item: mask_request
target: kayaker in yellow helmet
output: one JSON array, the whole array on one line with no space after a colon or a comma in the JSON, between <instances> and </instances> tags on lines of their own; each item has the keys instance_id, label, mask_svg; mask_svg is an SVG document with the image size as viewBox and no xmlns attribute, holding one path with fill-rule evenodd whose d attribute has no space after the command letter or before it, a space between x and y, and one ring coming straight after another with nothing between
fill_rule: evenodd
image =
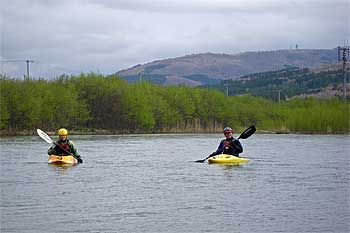
<instances>
[{"instance_id":1,"label":"kayaker in yellow helmet","mask_svg":"<svg viewBox=\"0 0 350 233\"><path fill-rule=\"evenodd\" d=\"M243 152L243 148L239 140L233 137L233 132L232 128L228 127L225 127L223 131L224 134L226 138L222 140L221 141L216 151L211 154L211 156L214 156L220 154L226 154L233 155L239 157L239 154Z\"/></svg>"},{"instance_id":2,"label":"kayaker in yellow helmet","mask_svg":"<svg viewBox=\"0 0 350 233\"><path fill-rule=\"evenodd\" d=\"M57 144L58 145L52 146L53 147L49 148L48 153L50 155L59 155L63 156L68 155L67 152L71 153L78 161L78 163L82 163L83 161L77 151L77 150L74 145L73 142L68 140L68 133L67 129L63 128L62 128L58 130L59 141L58 139Z\"/></svg>"}]
</instances>

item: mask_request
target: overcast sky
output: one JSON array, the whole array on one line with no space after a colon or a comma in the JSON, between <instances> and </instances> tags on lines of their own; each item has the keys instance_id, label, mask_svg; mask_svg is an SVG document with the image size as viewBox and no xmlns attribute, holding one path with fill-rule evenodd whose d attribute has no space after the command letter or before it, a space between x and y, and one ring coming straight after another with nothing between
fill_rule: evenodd
<instances>
[{"instance_id":1,"label":"overcast sky","mask_svg":"<svg viewBox=\"0 0 350 233\"><path fill-rule=\"evenodd\" d=\"M23 60L34 60L30 65L30 76L52 78L63 73L72 74L91 72L110 74L135 65L147 63L156 60L177 57L190 54L210 52L232 54L248 51L288 49L298 44L299 48L311 49L316 48L323 48L327 49L349 44L349 0L26 0L0 0L0 7L0 73L10 76L22 77L26 72L26 64Z\"/></svg>"}]
</instances>

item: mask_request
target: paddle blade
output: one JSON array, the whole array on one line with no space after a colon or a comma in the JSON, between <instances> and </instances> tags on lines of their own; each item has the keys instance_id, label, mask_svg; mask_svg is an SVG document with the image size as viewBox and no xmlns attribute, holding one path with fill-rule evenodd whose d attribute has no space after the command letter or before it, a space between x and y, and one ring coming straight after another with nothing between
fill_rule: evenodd
<instances>
[{"instance_id":1,"label":"paddle blade","mask_svg":"<svg viewBox=\"0 0 350 233\"><path fill-rule=\"evenodd\" d=\"M193 162L196 162L201 163L205 162L206 159L201 159L203 160L197 160Z\"/></svg>"},{"instance_id":2,"label":"paddle blade","mask_svg":"<svg viewBox=\"0 0 350 233\"><path fill-rule=\"evenodd\" d=\"M257 128L253 125L251 126L244 131L239 137L239 139L245 139L249 137L253 134L255 133L256 129Z\"/></svg>"},{"instance_id":3,"label":"paddle blade","mask_svg":"<svg viewBox=\"0 0 350 233\"><path fill-rule=\"evenodd\" d=\"M37 132L40 137L45 141L50 144L54 143L52 139L43 131L39 129L37 129Z\"/></svg>"}]
</instances>

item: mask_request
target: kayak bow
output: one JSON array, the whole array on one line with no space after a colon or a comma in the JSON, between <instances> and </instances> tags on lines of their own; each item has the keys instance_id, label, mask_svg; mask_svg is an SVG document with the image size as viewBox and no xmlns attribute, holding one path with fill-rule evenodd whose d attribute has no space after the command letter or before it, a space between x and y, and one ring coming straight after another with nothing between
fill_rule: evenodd
<instances>
[{"instance_id":1,"label":"kayak bow","mask_svg":"<svg viewBox=\"0 0 350 233\"><path fill-rule=\"evenodd\" d=\"M51 164L61 164L74 165L78 163L77 159L75 158L71 155L64 156L54 155L50 155L48 159L48 163Z\"/></svg>"},{"instance_id":2,"label":"kayak bow","mask_svg":"<svg viewBox=\"0 0 350 233\"><path fill-rule=\"evenodd\" d=\"M208 163L212 163L227 164L237 165L248 162L250 160L248 159L226 154L220 154L209 158L208 161Z\"/></svg>"}]
</instances>

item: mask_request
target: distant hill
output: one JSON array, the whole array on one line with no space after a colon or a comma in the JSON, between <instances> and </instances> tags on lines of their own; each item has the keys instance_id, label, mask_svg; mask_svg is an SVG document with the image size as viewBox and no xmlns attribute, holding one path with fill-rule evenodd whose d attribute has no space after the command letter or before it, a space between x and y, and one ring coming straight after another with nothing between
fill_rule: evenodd
<instances>
[{"instance_id":1,"label":"distant hill","mask_svg":"<svg viewBox=\"0 0 350 233\"><path fill-rule=\"evenodd\" d=\"M220 81L230 79L234 80L245 75L261 72L285 69L290 67L309 68L318 67L323 64L327 64L336 63L338 59L338 54L337 49L300 49L296 50L284 50L270 51L248 52L233 55L208 53L189 55L186 56L155 61L141 65L137 65L128 69L122 70L116 73L116 74L129 81L134 82L141 79L150 81L162 85L173 85L184 84L190 86L211 85L220 83Z\"/></svg>"},{"instance_id":2,"label":"distant hill","mask_svg":"<svg viewBox=\"0 0 350 233\"><path fill-rule=\"evenodd\" d=\"M306 97L310 96L325 97L330 97L330 96L342 98L343 96L343 79L342 64L338 63L337 64L325 65L313 68L288 68L280 70L250 74L234 80L223 80L219 84L208 86L208 87L219 90L231 96L236 95L246 95L246 94L268 98L278 101L281 100L285 100L296 97ZM347 66L347 71L345 74L347 85L347 98L349 98L349 70Z\"/></svg>"}]
</instances>

